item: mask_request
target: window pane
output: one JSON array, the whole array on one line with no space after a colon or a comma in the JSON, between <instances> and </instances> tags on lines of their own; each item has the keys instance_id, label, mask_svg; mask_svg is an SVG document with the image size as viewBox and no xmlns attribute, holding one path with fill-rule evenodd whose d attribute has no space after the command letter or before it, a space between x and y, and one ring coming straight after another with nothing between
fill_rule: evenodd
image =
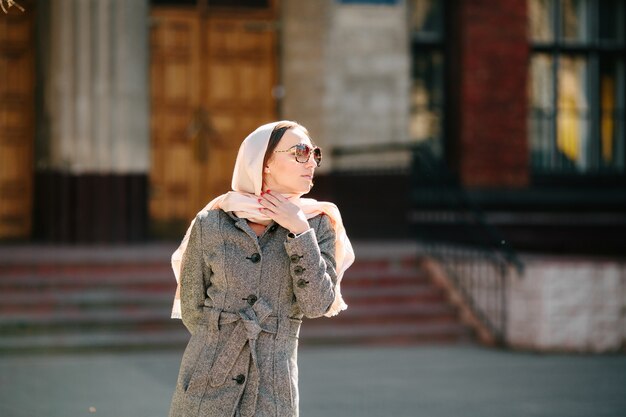
<instances>
[{"instance_id":1,"label":"window pane","mask_svg":"<svg viewBox=\"0 0 626 417\"><path fill-rule=\"evenodd\" d=\"M530 36L533 41L544 42L552 42L554 39L554 0L532 0L528 1L529 9Z\"/></svg>"},{"instance_id":2,"label":"window pane","mask_svg":"<svg viewBox=\"0 0 626 417\"><path fill-rule=\"evenodd\" d=\"M419 143L428 144L436 156L443 156L442 131L444 96L444 81L443 54L437 51L414 54L413 71L413 80L410 98L411 102L410 133L412 139Z\"/></svg>"},{"instance_id":3,"label":"window pane","mask_svg":"<svg viewBox=\"0 0 626 417\"><path fill-rule=\"evenodd\" d=\"M587 64L585 58L577 57L562 56L559 58L558 87L557 148L557 167L566 171L572 169L587 171L589 167L589 158L590 154L588 121L589 117L588 95L586 85Z\"/></svg>"},{"instance_id":4,"label":"window pane","mask_svg":"<svg viewBox=\"0 0 626 417\"><path fill-rule=\"evenodd\" d=\"M599 4L599 20L598 24L599 30L599 37L601 40L617 42L623 43L624 39L624 12L623 10L624 4L622 0L603 0L598 2Z\"/></svg>"},{"instance_id":5,"label":"window pane","mask_svg":"<svg viewBox=\"0 0 626 417\"><path fill-rule=\"evenodd\" d=\"M588 39L588 24L587 1L583 0L561 0L561 36L564 41L571 42L586 42Z\"/></svg>"},{"instance_id":6,"label":"window pane","mask_svg":"<svg viewBox=\"0 0 626 417\"><path fill-rule=\"evenodd\" d=\"M534 171L540 171L549 169L553 165L554 155L554 90L553 61L550 55L544 54L534 54L531 60L531 64L529 68L529 101L531 105L531 110L529 114L529 132L531 144L531 158L532 166Z\"/></svg>"},{"instance_id":7,"label":"window pane","mask_svg":"<svg viewBox=\"0 0 626 417\"><path fill-rule=\"evenodd\" d=\"M608 58L601 61L600 68L600 138L599 149L600 167L613 170L624 172L625 164L625 153L624 110L624 95L619 93L624 91L624 64L623 60L617 60Z\"/></svg>"},{"instance_id":8,"label":"window pane","mask_svg":"<svg viewBox=\"0 0 626 417\"><path fill-rule=\"evenodd\" d=\"M443 38L443 20L444 16L443 9L443 0L412 0L410 4L410 21L411 29L419 38L439 40Z\"/></svg>"}]
</instances>

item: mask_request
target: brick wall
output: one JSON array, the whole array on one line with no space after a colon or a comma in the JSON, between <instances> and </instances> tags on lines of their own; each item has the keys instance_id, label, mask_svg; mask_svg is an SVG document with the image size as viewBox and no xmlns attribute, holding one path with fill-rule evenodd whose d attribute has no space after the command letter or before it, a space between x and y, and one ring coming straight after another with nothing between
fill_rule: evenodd
<instances>
[{"instance_id":1,"label":"brick wall","mask_svg":"<svg viewBox=\"0 0 626 417\"><path fill-rule=\"evenodd\" d=\"M527 35L527 0L510 0L503 2L480 0L466 0L459 3L456 23L453 28L458 43L459 79L459 90L458 160L458 169L462 183L471 187L525 187L529 181L527 135L526 120L527 104L526 81L529 56L529 45Z\"/></svg>"}]
</instances>

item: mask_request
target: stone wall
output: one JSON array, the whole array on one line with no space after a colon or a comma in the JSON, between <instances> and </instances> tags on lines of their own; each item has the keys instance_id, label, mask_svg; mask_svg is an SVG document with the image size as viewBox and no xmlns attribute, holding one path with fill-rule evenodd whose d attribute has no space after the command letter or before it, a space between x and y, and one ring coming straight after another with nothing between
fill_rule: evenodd
<instances>
[{"instance_id":1,"label":"stone wall","mask_svg":"<svg viewBox=\"0 0 626 417\"><path fill-rule=\"evenodd\" d=\"M326 150L327 146L324 102L326 95L325 75L328 70L326 57L327 53L329 30L333 0L286 0L282 2L281 61L281 78L284 89L281 109L282 117L297 121L307 127L315 143ZM322 169L328 168L325 154L325 159Z\"/></svg>"},{"instance_id":2,"label":"stone wall","mask_svg":"<svg viewBox=\"0 0 626 417\"><path fill-rule=\"evenodd\" d=\"M404 1L394 5L367 5L343 4L327 0L312 2L301 0L285 0L283 7L282 65L285 93L282 109L283 117L297 120L309 128L317 143L328 151L336 146L372 144L399 143L408 142L408 103L410 90L407 18ZM372 168L382 164L389 166L409 163L406 155L391 152L387 155L376 154L352 163L359 168ZM332 168L342 168L328 158L327 151L322 171Z\"/></svg>"},{"instance_id":3,"label":"stone wall","mask_svg":"<svg viewBox=\"0 0 626 417\"><path fill-rule=\"evenodd\" d=\"M525 275L519 279L512 280L509 289L509 316L508 337L510 345L515 348L545 351L594 352L608 352L618 350L626 345L626 261L588 259L547 256L527 256L524 260L526 267Z\"/></svg>"}]
</instances>

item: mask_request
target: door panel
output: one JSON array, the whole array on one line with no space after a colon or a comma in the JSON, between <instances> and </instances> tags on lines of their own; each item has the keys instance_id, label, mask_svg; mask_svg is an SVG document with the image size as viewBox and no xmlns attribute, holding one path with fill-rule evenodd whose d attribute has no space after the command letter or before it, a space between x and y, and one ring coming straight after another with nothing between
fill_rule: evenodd
<instances>
[{"instance_id":1,"label":"door panel","mask_svg":"<svg viewBox=\"0 0 626 417\"><path fill-rule=\"evenodd\" d=\"M32 223L33 154L34 150L34 88L35 84L34 65L34 11L31 3L30 8L23 13L13 9L7 14L0 12L0 98L0 239L19 238L30 238Z\"/></svg>"},{"instance_id":2,"label":"door panel","mask_svg":"<svg viewBox=\"0 0 626 417\"><path fill-rule=\"evenodd\" d=\"M187 218L190 204L197 204L193 190L198 186L199 167L194 163L188 130L188 126L194 110L200 106L200 96L197 85L200 74L200 66L198 45L199 23L195 13L191 12L164 13L158 10L153 10L152 15L153 24L150 37L151 47L151 152L152 161L150 176L150 201L149 206L151 219L164 220Z\"/></svg>"},{"instance_id":3,"label":"door panel","mask_svg":"<svg viewBox=\"0 0 626 417\"><path fill-rule=\"evenodd\" d=\"M199 13L194 10L155 8L152 13L154 25L152 29L152 138L153 160L151 179L152 188L150 206L155 234L179 234L198 211L214 197L229 190L238 147L245 136L259 125L276 119L276 104L271 91L277 80L277 36L270 17L250 15L239 16L235 13Z\"/></svg>"}]
</instances>

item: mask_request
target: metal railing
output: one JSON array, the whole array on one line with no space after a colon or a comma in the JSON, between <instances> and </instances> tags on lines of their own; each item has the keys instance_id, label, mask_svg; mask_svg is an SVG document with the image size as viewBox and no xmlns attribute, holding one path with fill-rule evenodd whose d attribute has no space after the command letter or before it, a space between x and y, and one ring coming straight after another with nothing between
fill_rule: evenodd
<instances>
[{"instance_id":1,"label":"metal railing","mask_svg":"<svg viewBox=\"0 0 626 417\"><path fill-rule=\"evenodd\" d=\"M409 218L424 254L438 261L455 287L475 316L490 333L494 341L502 346L507 342L507 286L514 270L521 275L524 267L516 253L496 228L487 223L483 211L470 197L442 161L433 154L427 146L392 144L356 148L343 147L332 152L335 157L351 156L357 154L404 150L411 154L411 164L407 171L411 178L411 206L409 210Z\"/></svg>"},{"instance_id":2,"label":"metal railing","mask_svg":"<svg viewBox=\"0 0 626 417\"><path fill-rule=\"evenodd\" d=\"M478 205L474 203L467 192L447 168L444 162L434 156L428 147L415 146L413 150L412 177L412 200L414 208L412 217L417 237L422 243L425 253L438 260L472 312L490 332L497 344L504 345L507 339L507 302L508 283L512 271L516 270L520 275L523 271L523 264L501 233L486 221L484 213Z\"/></svg>"}]
</instances>

